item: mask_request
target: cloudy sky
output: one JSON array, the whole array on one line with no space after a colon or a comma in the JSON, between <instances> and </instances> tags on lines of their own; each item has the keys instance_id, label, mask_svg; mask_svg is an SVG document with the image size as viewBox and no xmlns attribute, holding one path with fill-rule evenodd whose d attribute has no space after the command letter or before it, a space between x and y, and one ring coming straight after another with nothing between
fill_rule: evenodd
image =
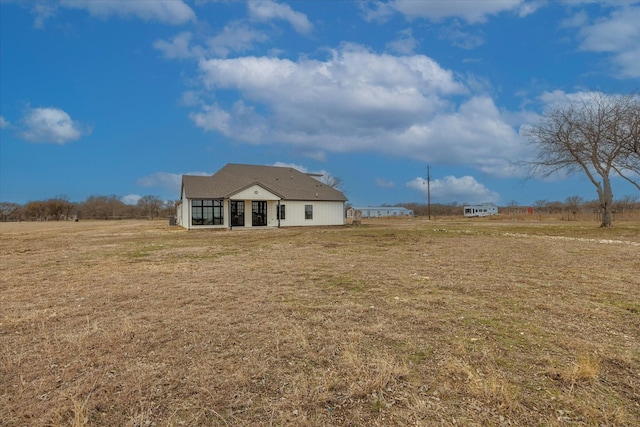
<instances>
[{"instance_id":1,"label":"cloudy sky","mask_svg":"<svg viewBox=\"0 0 640 427\"><path fill-rule=\"evenodd\" d=\"M62 195L79 202L91 195L116 195L130 203L147 194L177 200L182 174L213 174L227 163L295 166L301 170L341 178L343 190L354 206L426 201L426 169L430 166L432 203L532 203L541 200L561 200L577 195L591 201L596 198L595 188L580 176L547 180L527 179L513 164L533 155L522 134L523 127L536 121L549 105L589 93L627 94L640 88L640 1L447 0L326 1L218 0L64 0L0 1L0 201L23 203ZM635 194L634 189L614 179L615 197Z\"/></svg>"}]
</instances>

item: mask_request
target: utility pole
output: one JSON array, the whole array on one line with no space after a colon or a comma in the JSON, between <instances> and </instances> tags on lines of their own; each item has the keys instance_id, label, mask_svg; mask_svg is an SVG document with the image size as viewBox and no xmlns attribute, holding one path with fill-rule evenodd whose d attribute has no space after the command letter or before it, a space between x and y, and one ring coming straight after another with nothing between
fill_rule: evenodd
<instances>
[{"instance_id":1,"label":"utility pole","mask_svg":"<svg viewBox=\"0 0 640 427\"><path fill-rule=\"evenodd\" d=\"M431 217L431 211L430 192L430 166L428 165L426 169L427 169L427 203L428 218L430 221Z\"/></svg>"}]
</instances>

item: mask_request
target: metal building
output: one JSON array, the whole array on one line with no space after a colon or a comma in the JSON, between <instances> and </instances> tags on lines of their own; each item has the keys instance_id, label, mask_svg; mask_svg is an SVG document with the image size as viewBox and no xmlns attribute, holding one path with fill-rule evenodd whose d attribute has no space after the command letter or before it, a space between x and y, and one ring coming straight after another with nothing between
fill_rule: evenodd
<instances>
[{"instance_id":1,"label":"metal building","mask_svg":"<svg viewBox=\"0 0 640 427\"><path fill-rule=\"evenodd\" d=\"M488 204L486 205L472 205L464 207L464 217L481 217L494 215L498 215L498 210L497 206Z\"/></svg>"},{"instance_id":2,"label":"metal building","mask_svg":"<svg viewBox=\"0 0 640 427\"><path fill-rule=\"evenodd\" d=\"M389 217L413 216L413 210L408 209L403 207L386 207L353 207L352 209L360 211L362 218Z\"/></svg>"}]
</instances>

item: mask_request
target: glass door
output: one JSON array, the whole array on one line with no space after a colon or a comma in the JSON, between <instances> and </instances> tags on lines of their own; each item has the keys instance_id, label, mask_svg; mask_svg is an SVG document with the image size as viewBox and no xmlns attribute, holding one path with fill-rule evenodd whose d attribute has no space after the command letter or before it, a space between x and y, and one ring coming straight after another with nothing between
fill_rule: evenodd
<instances>
[{"instance_id":1,"label":"glass door","mask_svg":"<svg viewBox=\"0 0 640 427\"><path fill-rule=\"evenodd\" d=\"M267 201L252 201L252 226L267 226Z\"/></svg>"},{"instance_id":2,"label":"glass door","mask_svg":"<svg viewBox=\"0 0 640 427\"><path fill-rule=\"evenodd\" d=\"M244 226L245 224L244 215L245 217L244 201L237 201L231 200L231 226Z\"/></svg>"}]
</instances>

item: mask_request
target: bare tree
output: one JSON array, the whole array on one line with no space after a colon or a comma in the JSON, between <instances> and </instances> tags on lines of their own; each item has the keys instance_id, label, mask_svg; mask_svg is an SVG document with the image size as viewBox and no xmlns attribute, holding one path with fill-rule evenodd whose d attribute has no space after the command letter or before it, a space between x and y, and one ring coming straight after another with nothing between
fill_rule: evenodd
<instances>
[{"instance_id":1,"label":"bare tree","mask_svg":"<svg viewBox=\"0 0 640 427\"><path fill-rule=\"evenodd\" d=\"M106 196L92 195L79 205L79 213L82 218L103 219L112 219L121 218L127 210L127 206L115 195Z\"/></svg>"},{"instance_id":2,"label":"bare tree","mask_svg":"<svg viewBox=\"0 0 640 427\"><path fill-rule=\"evenodd\" d=\"M619 199L619 201L622 205L632 209L638 205L640 201L640 195L626 195Z\"/></svg>"},{"instance_id":3,"label":"bare tree","mask_svg":"<svg viewBox=\"0 0 640 427\"><path fill-rule=\"evenodd\" d=\"M46 204L42 201L29 201L24 207L24 213L26 218L32 220L42 220L46 219L45 215L46 209Z\"/></svg>"},{"instance_id":4,"label":"bare tree","mask_svg":"<svg viewBox=\"0 0 640 427\"><path fill-rule=\"evenodd\" d=\"M20 219L21 215L21 207L19 204L8 202L0 202L0 221L16 220Z\"/></svg>"},{"instance_id":5,"label":"bare tree","mask_svg":"<svg viewBox=\"0 0 640 427\"><path fill-rule=\"evenodd\" d=\"M68 220L70 215L73 208L73 204L69 201L67 196L57 196L46 201L45 200L45 205L47 216L52 219L57 220L62 220L60 219Z\"/></svg>"},{"instance_id":6,"label":"bare tree","mask_svg":"<svg viewBox=\"0 0 640 427\"><path fill-rule=\"evenodd\" d=\"M343 184L343 182L342 178L333 176L329 174L322 176L321 182L322 182L326 185L332 188L337 189Z\"/></svg>"},{"instance_id":7,"label":"bare tree","mask_svg":"<svg viewBox=\"0 0 640 427\"><path fill-rule=\"evenodd\" d=\"M622 213L633 211L637 209L639 205L640 195L627 195L615 201L614 204L615 209L616 209Z\"/></svg>"},{"instance_id":8,"label":"bare tree","mask_svg":"<svg viewBox=\"0 0 640 427\"><path fill-rule=\"evenodd\" d=\"M640 190L640 180L629 180L625 175L621 173L620 169L629 171L636 176L640 174L640 97L637 93L626 98L624 104L621 106L624 119L616 130L616 135L622 141L627 154L622 160L621 165L615 165L615 170L619 173L633 185Z\"/></svg>"},{"instance_id":9,"label":"bare tree","mask_svg":"<svg viewBox=\"0 0 640 427\"><path fill-rule=\"evenodd\" d=\"M545 113L539 122L527 130L529 140L537 149L538 155L535 160L527 162L533 175L547 176L560 172L570 173L583 172L596 188L602 216L601 227L611 227L613 195L611 184L611 175L616 174L639 188L640 156L636 159L633 155L640 128L635 120L640 116L640 99L637 95L615 96L597 94L563 105L557 106Z\"/></svg>"},{"instance_id":10,"label":"bare tree","mask_svg":"<svg viewBox=\"0 0 640 427\"><path fill-rule=\"evenodd\" d=\"M550 204L549 200L545 199L540 199L535 201L533 205L537 212L542 212L540 211L546 210L548 214L550 208Z\"/></svg>"},{"instance_id":11,"label":"bare tree","mask_svg":"<svg viewBox=\"0 0 640 427\"><path fill-rule=\"evenodd\" d=\"M176 209L177 201L175 200L168 200L164 202L163 203L159 216L166 217L174 216L176 213Z\"/></svg>"},{"instance_id":12,"label":"bare tree","mask_svg":"<svg viewBox=\"0 0 640 427\"><path fill-rule=\"evenodd\" d=\"M158 217L160 212L164 205L164 203L160 197L148 195L143 197L138 201L136 206L138 207L143 215L148 217L151 219Z\"/></svg>"},{"instance_id":13,"label":"bare tree","mask_svg":"<svg viewBox=\"0 0 640 427\"><path fill-rule=\"evenodd\" d=\"M571 196L566 198L565 202L568 210L572 214L574 219L576 218L582 207L585 202L585 201L582 197L575 195L577 196Z\"/></svg>"}]
</instances>

